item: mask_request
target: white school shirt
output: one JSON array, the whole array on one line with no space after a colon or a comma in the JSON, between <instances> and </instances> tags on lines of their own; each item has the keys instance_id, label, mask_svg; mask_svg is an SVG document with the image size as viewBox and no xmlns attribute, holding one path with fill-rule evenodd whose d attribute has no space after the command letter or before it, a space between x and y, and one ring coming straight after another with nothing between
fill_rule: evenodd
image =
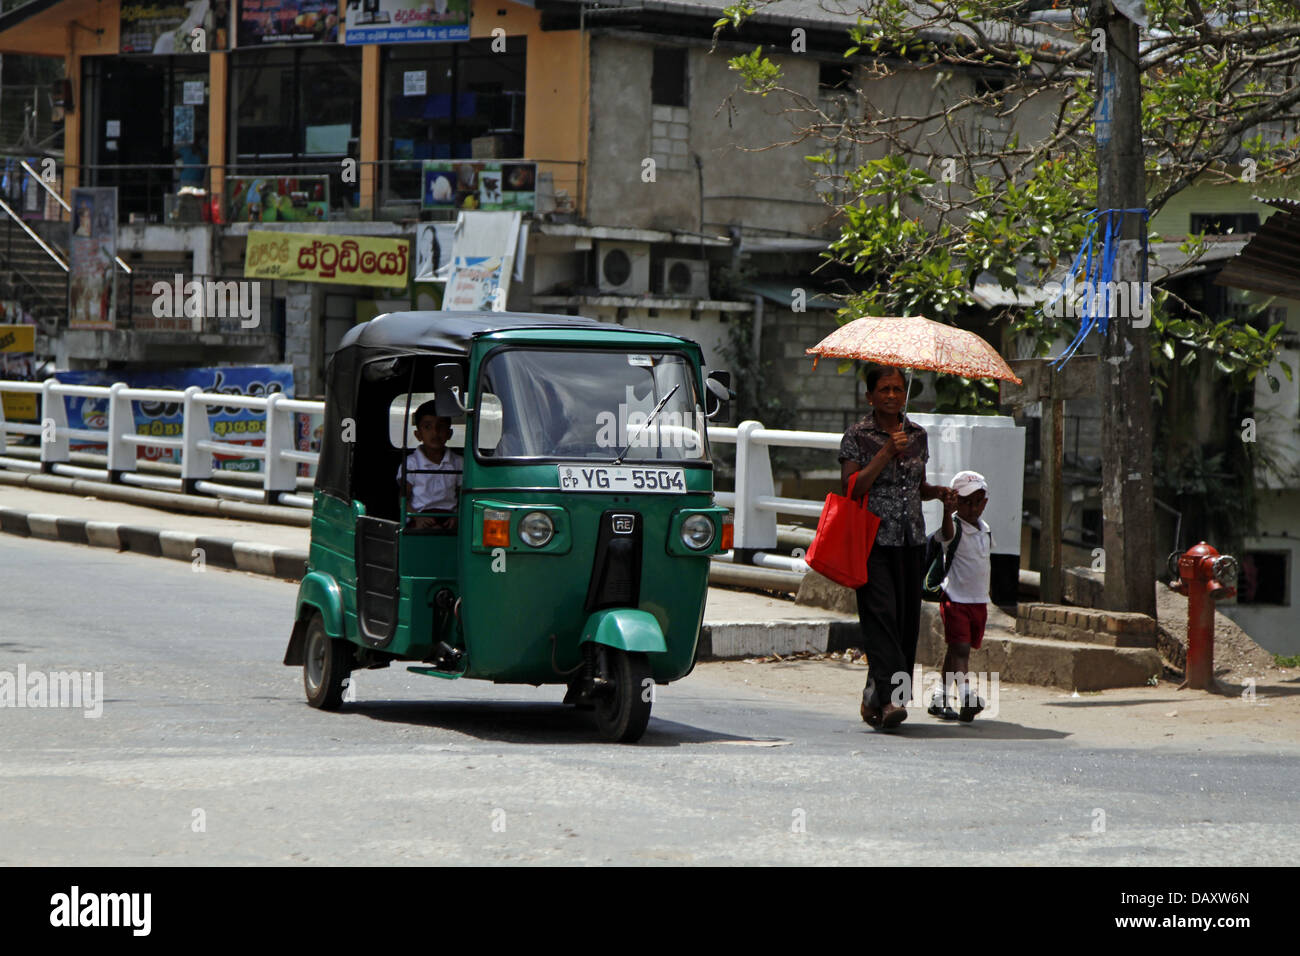
<instances>
[{"instance_id":1,"label":"white school shirt","mask_svg":"<svg viewBox=\"0 0 1300 956\"><path fill-rule=\"evenodd\" d=\"M449 449L444 450L442 461L437 463L430 460L421 447L417 447L406 459L407 481L412 486L412 496L407 508L411 511L441 510L454 511L457 505L456 490L461 481L462 458ZM455 474L412 473L417 469L450 472ZM402 481L402 471L399 467L398 480Z\"/></svg>"},{"instance_id":2,"label":"white school shirt","mask_svg":"<svg viewBox=\"0 0 1300 956\"><path fill-rule=\"evenodd\" d=\"M941 584L950 601L958 603L987 604L990 599L989 591L991 571L990 555L991 547L991 528L980 518L978 527L970 524L954 514L953 519L962 524L962 532L947 576ZM943 539L941 528L939 539L945 547L952 539Z\"/></svg>"}]
</instances>

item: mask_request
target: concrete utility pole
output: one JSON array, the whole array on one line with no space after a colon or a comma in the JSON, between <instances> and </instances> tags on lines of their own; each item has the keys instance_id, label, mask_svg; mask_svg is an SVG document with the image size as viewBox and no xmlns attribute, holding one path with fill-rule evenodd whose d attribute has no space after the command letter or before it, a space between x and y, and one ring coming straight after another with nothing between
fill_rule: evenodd
<instances>
[{"instance_id":1,"label":"concrete utility pole","mask_svg":"<svg viewBox=\"0 0 1300 956\"><path fill-rule=\"evenodd\" d=\"M1103 599L1105 608L1156 615L1152 446L1153 436L1148 320L1133 321L1143 311L1131 300L1127 309L1110 308L1108 331L1101 345L1102 372L1101 377L1105 585ZM1115 8L1111 0L1091 0L1089 11L1091 28L1104 30L1105 51L1095 54L1094 80L1098 103L1097 120L1098 210L1142 208L1146 205L1141 117L1138 26ZM1145 225L1141 214L1124 214L1114 281L1133 284L1141 280L1140 241ZM1119 6L1132 10L1137 5L1121 0ZM1102 218L1098 235L1103 235L1108 222Z\"/></svg>"}]
</instances>

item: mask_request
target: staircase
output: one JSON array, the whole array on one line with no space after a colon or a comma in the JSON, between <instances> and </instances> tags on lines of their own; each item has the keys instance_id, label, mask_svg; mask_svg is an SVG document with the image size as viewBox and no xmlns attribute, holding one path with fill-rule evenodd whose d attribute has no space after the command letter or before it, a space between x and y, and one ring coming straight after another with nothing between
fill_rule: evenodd
<instances>
[{"instance_id":1,"label":"staircase","mask_svg":"<svg viewBox=\"0 0 1300 956\"><path fill-rule=\"evenodd\" d=\"M16 302L35 319L39 335L47 339L55 337L67 313L67 273L4 212L0 213L0 297ZM65 243L46 241L66 260ZM46 351L38 345L37 353Z\"/></svg>"}]
</instances>

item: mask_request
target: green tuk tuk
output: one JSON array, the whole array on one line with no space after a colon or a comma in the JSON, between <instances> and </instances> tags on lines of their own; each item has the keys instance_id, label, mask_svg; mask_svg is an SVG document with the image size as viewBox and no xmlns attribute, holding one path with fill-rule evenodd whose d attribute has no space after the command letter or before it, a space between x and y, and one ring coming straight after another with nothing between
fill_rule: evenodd
<instances>
[{"instance_id":1,"label":"green tuk tuk","mask_svg":"<svg viewBox=\"0 0 1300 956\"><path fill-rule=\"evenodd\" d=\"M298 591L295 623L283 663L303 666L307 701L316 708L337 709L351 672L406 660L410 671L447 679L474 678L504 683L568 685L564 702L592 711L603 737L628 743L641 738L649 718L655 685L679 680L693 669L706 596L710 556L731 547L727 510L715 506L705 418L726 415L730 393L727 372L703 373L701 348L691 340L577 317L511 313L408 312L387 314L351 329L328 365L325 421L315 487L308 569ZM430 512L412 489L438 482L443 506Z\"/></svg>"}]
</instances>

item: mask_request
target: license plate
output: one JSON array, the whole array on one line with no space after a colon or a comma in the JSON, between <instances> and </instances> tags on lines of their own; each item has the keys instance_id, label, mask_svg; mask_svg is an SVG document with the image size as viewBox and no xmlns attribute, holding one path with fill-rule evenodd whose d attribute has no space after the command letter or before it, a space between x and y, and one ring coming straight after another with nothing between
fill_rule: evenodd
<instances>
[{"instance_id":1,"label":"license plate","mask_svg":"<svg viewBox=\"0 0 1300 956\"><path fill-rule=\"evenodd\" d=\"M558 467L560 489L568 491L589 492L674 494L683 494L687 491L684 469L679 468L575 466L563 465Z\"/></svg>"}]
</instances>

